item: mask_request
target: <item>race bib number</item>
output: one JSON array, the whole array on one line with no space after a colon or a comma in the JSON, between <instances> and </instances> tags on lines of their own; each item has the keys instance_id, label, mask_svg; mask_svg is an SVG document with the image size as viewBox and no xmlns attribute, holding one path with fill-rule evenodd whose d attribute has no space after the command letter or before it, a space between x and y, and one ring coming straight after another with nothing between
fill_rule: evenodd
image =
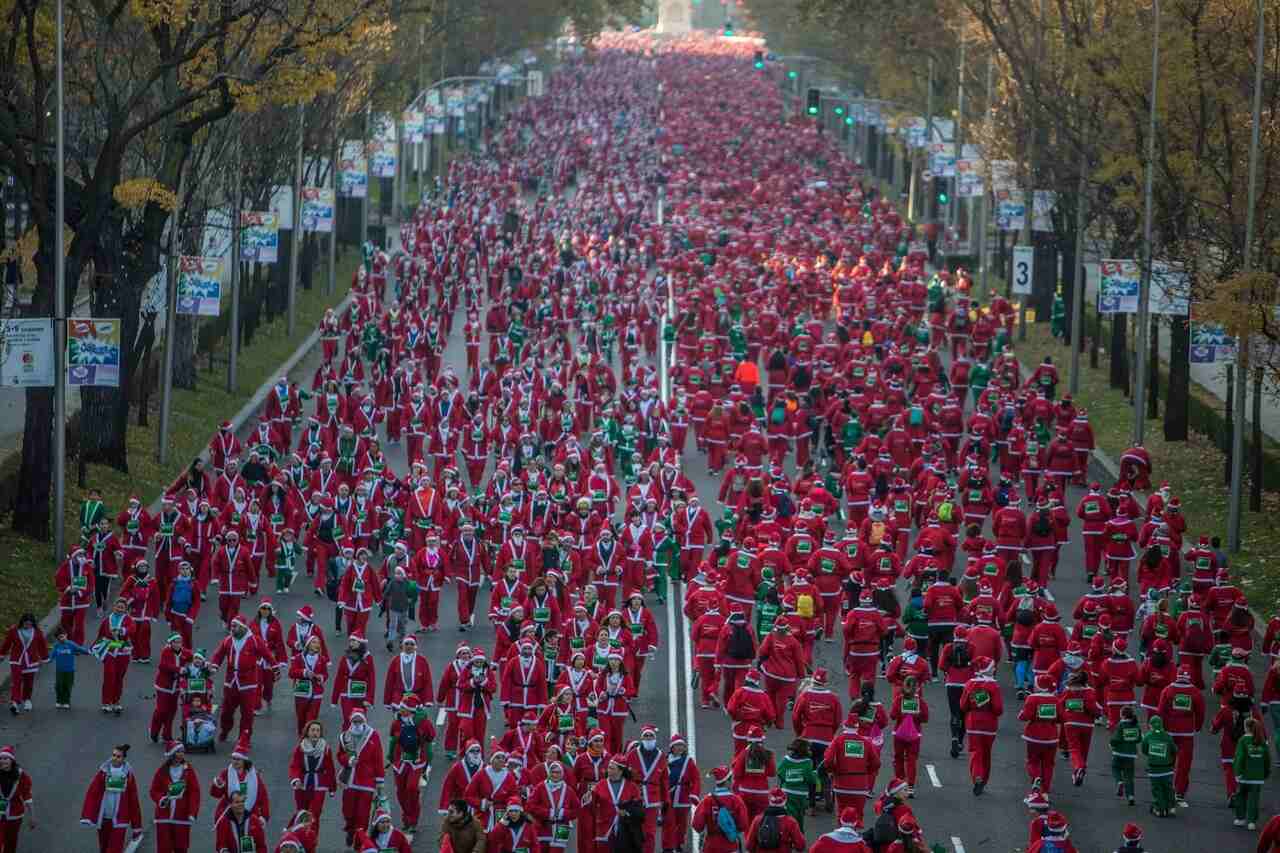
<instances>
[{"instance_id":1,"label":"race bib number","mask_svg":"<svg viewBox=\"0 0 1280 853\"><path fill-rule=\"evenodd\" d=\"M1080 699L1068 699L1065 703L1065 708L1069 711L1075 713L1084 712L1084 702Z\"/></svg>"},{"instance_id":2,"label":"race bib number","mask_svg":"<svg viewBox=\"0 0 1280 853\"><path fill-rule=\"evenodd\" d=\"M986 690L976 690L972 695L972 699L975 706L984 707L990 703L990 693Z\"/></svg>"},{"instance_id":3,"label":"race bib number","mask_svg":"<svg viewBox=\"0 0 1280 853\"><path fill-rule=\"evenodd\" d=\"M1053 704L1042 704L1037 707L1037 719L1041 720L1052 721L1057 720L1057 707Z\"/></svg>"},{"instance_id":4,"label":"race bib number","mask_svg":"<svg viewBox=\"0 0 1280 853\"><path fill-rule=\"evenodd\" d=\"M367 683L362 681L350 681L348 688L348 694L353 698L364 698L367 693Z\"/></svg>"},{"instance_id":5,"label":"race bib number","mask_svg":"<svg viewBox=\"0 0 1280 853\"><path fill-rule=\"evenodd\" d=\"M307 699L311 698L313 689L312 682L308 679L299 679L294 682L294 687L293 692L295 697Z\"/></svg>"},{"instance_id":6,"label":"race bib number","mask_svg":"<svg viewBox=\"0 0 1280 853\"><path fill-rule=\"evenodd\" d=\"M1183 693L1174 694L1172 705L1175 710L1182 711L1191 711L1193 706L1193 701L1190 695Z\"/></svg>"},{"instance_id":7,"label":"race bib number","mask_svg":"<svg viewBox=\"0 0 1280 853\"><path fill-rule=\"evenodd\" d=\"M1163 743L1154 742L1149 744L1147 750L1150 757L1163 759L1168 757L1168 749L1167 745Z\"/></svg>"},{"instance_id":8,"label":"race bib number","mask_svg":"<svg viewBox=\"0 0 1280 853\"><path fill-rule=\"evenodd\" d=\"M87 575L80 575L73 578L71 585L72 589L76 591L83 591L87 589Z\"/></svg>"},{"instance_id":9,"label":"race bib number","mask_svg":"<svg viewBox=\"0 0 1280 853\"><path fill-rule=\"evenodd\" d=\"M844 741L844 757L851 758L862 759L865 755L865 746L862 741L854 739Z\"/></svg>"},{"instance_id":10,"label":"race bib number","mask_svg":"<svg viewBox=\"0 0 1280 853\"><path fill-rule=\"evenodd\" d=\"M570 836L570 828L568 824L558 823L554 825L553 834L553 841L560 843L567 843Z\"/></svg>"}]
</instances>

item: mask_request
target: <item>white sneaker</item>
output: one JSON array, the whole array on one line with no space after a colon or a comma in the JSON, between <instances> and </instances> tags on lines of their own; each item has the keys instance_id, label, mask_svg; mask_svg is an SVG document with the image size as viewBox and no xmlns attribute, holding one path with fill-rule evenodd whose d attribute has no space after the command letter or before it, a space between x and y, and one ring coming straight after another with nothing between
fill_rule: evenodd
<instances>
[{"instance_id":1,"label":"white sneaker","mask_svg":"<svg viewBox=\"0 0 1280 853\"><path fill-rule=\"evenodd\" d=\"M26 711L31 711L33 707L31 700L26 700L23 704L23 709Z\"/></svg>"},{"instance_id":2,"label":"white sneaker","mask_svg":"<svg viewBox=\"0 0 1280 853\"><path fill-rule=\"evenodd\" d=\"M1246 828L1250 831L1256 830L1256 822L1249 822Z\"/></svg>"},{"instance_id":3,"label":"white sneaker","mask_svg":"<svg viewBox=\"0 0 1280 853\"><path fill-rule=\"evenodd\" d=\"M1178 807L1183 808L1189 808L1189 803L1183 798L1178 798L1177 803Z\"/></svg>"},{"instance_id":4,"label":"white sneaker","mask_svg":"<svg viewBox=\"0 0 1280 853\"><path fill-rule=\"evenodd\" d=\"M1241 827L1245 825L1245 821L1242 819L1233 819L1233 826L1237 827Z\"/></svg>"}]
</instances>

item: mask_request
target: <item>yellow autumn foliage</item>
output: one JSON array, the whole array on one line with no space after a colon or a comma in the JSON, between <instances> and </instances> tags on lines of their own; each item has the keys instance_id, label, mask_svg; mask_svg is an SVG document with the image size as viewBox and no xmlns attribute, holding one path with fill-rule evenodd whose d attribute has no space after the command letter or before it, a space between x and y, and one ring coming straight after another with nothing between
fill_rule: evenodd
<instances>
[{"instance_id":1,"label":"yellow autumn foliage","mask_svg":"<svg viewBox=\"0 0 1280 853\"><path fill-rule=\"evenodd\" d=\"M122 182L113 188L113 196L117 203L126 209L139 210L148 204L154 204L167 211L174 210L177 202L176 193L154 179L148 178L137 178Z\"/></svg>"}]
</instances>

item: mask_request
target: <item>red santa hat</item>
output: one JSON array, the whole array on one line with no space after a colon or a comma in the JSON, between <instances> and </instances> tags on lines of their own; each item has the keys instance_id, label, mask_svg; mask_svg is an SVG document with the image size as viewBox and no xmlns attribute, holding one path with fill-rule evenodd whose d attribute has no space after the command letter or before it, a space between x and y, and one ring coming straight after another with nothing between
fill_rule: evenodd
<instances>
[{"instance_id":1,"label":"red santa hat","mask_svg":"<svg viewBox=\"0 0 1280 853\"><path fill-rule=\"evenodd\" d=\"M753 723L748 726L745 739L748 742L753 743L762 742L764 739L764 732L761 726Z\"/></svg>"},{"instance_id":2,"label":"red santa hat","mask_svg":"<svg viewBox=\"0 0 1280 853\"><path fill-rule=\"evenodd\" d=\"M787 796L780 788L774 788L769 792L768 799L769 806L784 806L786 802Z\"/></svg>"},{"instance_id":3,"label":"red santa hat","mask_svg":"<svg viewBox=\"0 0 1280 853\"><path fill-rule=\"evenodd\" d=\"M1054 692L1055 685L1053 677L1047 673L1041 673L1035 677L1035 687L1037 691L1044 693L1050 693Z\"/></svg>"},{"instance_id":4,"label":"red santa hat","mask_svg":"<svg viewBox=\"0 0 1280 853\"><path fill-rule=\"evenodd\" d=\"M973 665L975 673L981 675L989 675L993 673L995 667L992 659L985 656L979 656L973 660Z\"/></svg>"},{"instance_id":5,"label":"red santa hat","mask_svg":"<svg viewBox=\"0 0 1280 853\"><path fill-rule=\"evenodd\" d=\"M231 626L234 627L238 625L248 630L248 625L245 619L240 615L238 614L231 619Z\"/></svg>"},{"instance_id":6,"label":"red santa hat","mask_svg":"<svg viewBox=\"0 0 1280 853\"><path fill-rule=\"evenodd\" d=\"M1068 828L1067 820L1064 815L1056 811L1051 811L1046 817L1046 827L1049 833L1057 835L1066 835Z\"/></svg>"},{"instance_id":7,"label":"red santa hat","mask_svg":"<svg viewBox=\"0 0 1280 853\"><path fill-rule=\"evenodd\" d=\"M250 741L248 735L242 735L238 740L231 754L231 759L250 760Z\"/></svg>"},{"instance_id":8,"label":"red santa hat","mask_svg":"<svg viewBox=\"0 0 1280 853\"><path fill-rule=\"evenodd\" d=\"M670 747L674 747L677 745L683 745L687 746L687 742L685 737L678 733L674 733L670 739Z\"/></svg>"},{"instance_id":9,"label":"red santa hat","mask_svg":"<svg viewBox=\"0 0 1280 853\"><path fill-rule=\"evenodd\" d=\"M518 797L511 797L507 800L506 807L506 811L512 811L523 812L523 801Z\"/></svg>"},{"instance_id":10,"label":"red santa hat","mask_svg":"<svg viewBox=\"0 0 1280 853\"><path fill-rule=\"evenodd\" d=\"M1143 830L1136 824L1131 822L1124 825L1122 832L1122 838L1127 842L1136 843L1141 841L1144 836Z\"/></svg>"},{"instance_id":11,"label":"red santa hat","mask_svg":"<svg viewBox=\"0 0 1280 853\"><path fill-rule=\"evenodd\" d=\"M812 674L812 683L817 686L825 686L828 682L829 674L827 670L822 667L817 667Z\"/></svg>"},{"instance_id":12,"label":"red santa hat","mask_svg":"<svg viewBox=\"0 0 1280 853\"><path fill-rule=\"evenodd\" d=\"M839 819L841 826L856 828L862 827L862 815L861 810L853 807L846 807L839 812Z\"/></svg>"},{"instance_id":13,"label":"red santa hat","mask_svg":"<svg viewBox=\"0 0 1280 853\"><path fill-rule=\"evenodd\" d=\"M164 755L166 759L171 758L177 754L185 751L185 747L180 741L168 740L165 744L165 748ZM4 751L0 749L0 757L4 757Z\"/></svg>"},{"instance_id":14,"label":"red santa hat","mask_svg":"<svg viewBox=\"0 0 1280 853\"><path fill-rule=\"evenodd\" d=\"M642 737L648 736L652 736L656 737L657 733L657 727L651 724L642 725L641 734Z\"/></svg>"},{"instance_id":15,"label":"red santa hat","mask_svg":"<svg viewBox=\"0 0 1280 853\"><path fill-rule=\"evenodd\" d=\"M587 739L589 743L593 741L606 739L603 730L595 728L589 731Z\"/></svg>"},{"instance_id":16,"label":"red santa hat","mask_svg":"<svg viewBox=\"0 0 1280 853\"><path fill-rule=\"evenodd\" d=\"M417 710L421 704L418 698L413 694L406 694L402 699L400 703L400 708L411 712Z\"/></svg>"},{"instance_id":17,"label":"red santa hat","mask_svg":"<svg viewBox=\"0 0 1280 853\"><path fill-rule=\"evenodd\" d=\"M714 782L720 786L727 785L732 778L732 773L729 767L721 765L712 769L709 774Z\"/></svg>"},{"instance_id":18,"label":"red santa hat","mask_svg":"<svg viewBox=\"0 0 1280 853\"><path fill-rule=\"evenodd\" d=\"M885 791L886 795L893 796L908 789L908 784L903 778L895 777L889 781Z\"/></svg>"},{"instance_id":19,"label":"red santa hat","mask_svg":"<svg viewBox=\"0 0 1280 853\"><path fill-rule=\"evenodd\" d=\"M520 719L520 724L536 725L538 721L538 718L536 713L532 711L527 711Z\"/></svg>"},{"instance_id":20,"label":"red santa hat","mask_svg":"<svg viewBox=\"0 0 1280 853\"><path fill-rule=\"evenodd\" d=\"M367 720L367 711L363 705L358 705L351 711L349 719L353 722L355 721L357 717L362 720Z\"/></svg>"},{"instance_id":21,"label":"red santa hat","mask_svg":"<svg viewBox=\"0 0 1280 853\"><path fill-rule=\"evenodd\" d=\"M16 761L16 755L15 748L11 745L0 746L0 758L7 758L12 761Z\"/></svg>"}]
</instances>

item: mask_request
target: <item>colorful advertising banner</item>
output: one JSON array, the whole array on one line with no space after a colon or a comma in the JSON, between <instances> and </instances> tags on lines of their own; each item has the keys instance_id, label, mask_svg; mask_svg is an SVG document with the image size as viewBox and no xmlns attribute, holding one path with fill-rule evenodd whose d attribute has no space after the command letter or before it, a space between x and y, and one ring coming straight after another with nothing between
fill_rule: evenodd
<instances>
[{"instance_id":1,"label":"colorful advertising banner","mask_svg":"<svg viewBox=\"0 0 1280 853\"><path fill-rule=\"evenodd\" d=\"M1221 325L1197 317L1194 306L1191 306L1191 314L1189 326L1190 334L1190 345L1189 362L1195 364L1233 364L1237 357L1237 344L1235 338L1227 334Z\"/></svg>"},{"instance_id":2,"label":"colorful advertising banner","mask_svg":"<svg viewBox=\"0 0 1280 853\"><path fill-rule=\"evenodd\" d=\"M335 191L329 188L304 187L302 191L302 224L304 230L323 233L332 233L334 227L335 207Z\"/></svg>"},{"instance_id":3,"label":"colorful advertising banner","mask_svg":"<svg viewBox=\"0 0 1280 853\"><path fill-rule=\"evenodd\" d=\"M69 386L119 387L121 356L121 322L117 319L83 318L70 318L67 322L67 381Z\"/></svg>"},{"instance_id":4,"label":"colorful advertising banner","mask_svg":"<svg viewBox=\"0 0 1280 853\"><path fill-rule=\"evenodd\" d=\"M220 309L222 278L222 258L181 256L179 260L176 312L180 314L203 316L218 316Z\"/></svg>"},{"instance_id":5,"label":"colorful advertising banner","mask_svg":"<svg viewBox=\"0 0 1280 853\"><path fill-rule=\"evenodd\" d=\"M359 140L345 140L341 147L339 159L338 186L341 195L356 198L366 198L368 188L368 165L364 142Z\"/></svg>"},{"instance_id":6,"label":"colorful advertising banner","mask_svg":"<svg viewBox=\"0 0 1280 853\"><path fill-rule=\"evenodd\" d=\"M279 235L278 218L275 213L246 211L241 213L241 260L247 262L274 263L278 262Z\"/></svg>"},{"instance_id":7,"label":"colorful advertising banner","mask_svg":"<svg viewBox=\"0 0 1280 853\"><path fill-rule=\"evenodd\" d=\"M1098 303L1098 311L1105 314L1116 313L1137 314L1140 283L1140 275L1137 261L1131 260L1103 259L1100 263L1100 273Z\"/></svg>"}]
</instances>

